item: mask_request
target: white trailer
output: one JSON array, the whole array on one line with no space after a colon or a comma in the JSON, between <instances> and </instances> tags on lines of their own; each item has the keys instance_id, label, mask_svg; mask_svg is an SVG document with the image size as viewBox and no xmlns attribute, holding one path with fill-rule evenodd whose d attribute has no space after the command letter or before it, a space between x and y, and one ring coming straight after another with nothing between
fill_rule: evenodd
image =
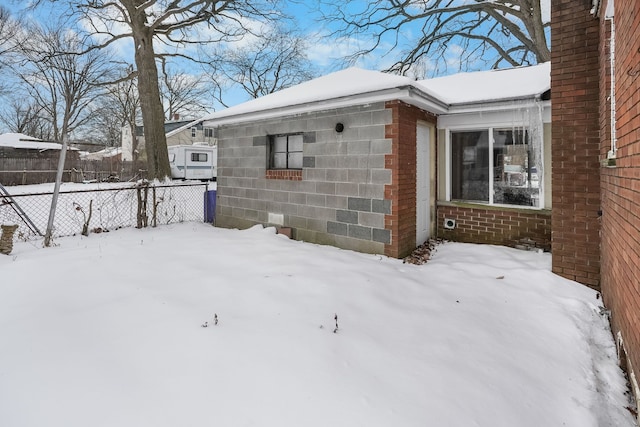
<instances>
[{"instance_id":1,"label":"white trailer","mask_svg":"<svg viewBox=\"0 0 640 427\"><path fill-rule=\"evenodd\" d=\"M168 151L172 178L180 179L216 180L217 176L217 147L204 145L177 145L168 147Z\"/></svg>"}]
</instances>

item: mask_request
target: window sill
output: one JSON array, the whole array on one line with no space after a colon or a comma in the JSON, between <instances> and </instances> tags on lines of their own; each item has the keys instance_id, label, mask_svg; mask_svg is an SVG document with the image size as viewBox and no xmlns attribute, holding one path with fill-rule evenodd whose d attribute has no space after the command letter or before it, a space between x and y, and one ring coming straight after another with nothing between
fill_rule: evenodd
<instances>
[{"instance_id":1,"label":"window sill","mask_svg":"<svg viewBox=\"0 0 640 427\"><path fill-rule=\"evenodd\" d=\"M450 201L438 200L437 203L440 206L448 206L481 209L503 211L507 210L510 211L529 212L529 213L533 212L540 213L550 212L552 210L538 207L519 205L506 205L494 204L492 205L479 202L459 201Z\"/></svg>"},{"instance_id":2,"label":"window sill","mask_svg":"<svg viewBox=\"0 0 640 427\"><path fill-rule=\"evenodd\" d=\"M298 181L302 181L302 170L294 170L282 169L280 170L267 170L265 178L268 179L276 179Z\"/></svg>"}]
</instances>

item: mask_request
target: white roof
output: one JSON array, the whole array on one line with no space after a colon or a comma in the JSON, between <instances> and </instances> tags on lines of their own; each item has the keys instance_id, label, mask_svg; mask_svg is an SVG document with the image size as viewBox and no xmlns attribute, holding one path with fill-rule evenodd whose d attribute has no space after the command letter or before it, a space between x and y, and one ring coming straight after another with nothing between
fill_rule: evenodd
<instances>
[{"instance_id":1,"label":"white roof","mask_svg":"<svg viewBox=\"0 0 640 427\"><path fill-rule=\"evenodd\" d=\"M430 106L434 109L444 111L444 105L415 85L415 80L407 77L374 71L366 70L353 67L326 75L274 93L216 112L204 117L205 122L212 124L218 124L270 117L355 105L388 100L400 99L414 104L419 102L415 98L419 98L422 104Z\"/></svg>"},{"instance_id":2,"label":"white roof","mask_svg":"<svg viewBox=\"0 0 640 427\"><path fill-rule=\"evenodd\" d=\"M99 160L116 156L122 153L122 147L107 147L99 151L88 153L83 153L80 155L81 159L86 160Z\"/></svg>"},{"instance_id":3,"label":"white roof","mask_svg":"<svg viewBox=\"0 0 640 427\"><path fill-rule=\"evenodd\" d=\"M357 68L353 67L326 75L268 95L258 98L210 115L217 117L222 117L269 109L322 101L398 87L411 85L413 81L410 78Z\"/></svg>"},{"instance_id":4,"label":"white roof","mask_svg":"<svg viewBox=\"0 0 640 427\"><path fill-rule=\"evenodd\" d=\"M420 86L434 94L440 99L450 105L506 100L535 97L550 89L550 61L539 65L506 69L464 73L460 73L448 76L423 80L417 82Z\"/></svg>"},{"instance_id":5,"label":"white roof","mask_svg":"<svg viewBox=\"0 0 640 427\"><path fill-rule=\"evenodd\" d=\"M0 135L0 147L7 147L21 149L50 150L59 150L63 147L61 144L52 142L46 142L40 139L19 133L6 133ZM75 148L69 147L70 150L75 150Z\"/></svg>"},{"instance_id":6,"label":"white roof","mask_svg":"<svg viewBox=\"0 0 640 427\"><path fill-rule=\"evenodd\" d=\"M508 101L515 99L536 97L550 88L550 63L545 63L537 66L516 68L507 70L463 73L445 77L418 81L407 77L356 68L350 68L323 76L277 92L211 114L202 118L210 125L218 125L306 112L382 101L401 100L437 114L447 113L452 105L485 102Z\"/></svg>"}]
</instances>

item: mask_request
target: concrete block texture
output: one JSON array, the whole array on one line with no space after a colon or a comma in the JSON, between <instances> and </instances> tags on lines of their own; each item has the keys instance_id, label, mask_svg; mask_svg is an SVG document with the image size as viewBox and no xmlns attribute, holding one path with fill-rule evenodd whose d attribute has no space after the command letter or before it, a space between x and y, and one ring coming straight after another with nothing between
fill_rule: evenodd
<instances>
[{"instance_id":1,"label":"concrete block texture","mask_svg":"<svg viewBox=\"0 0 640 427\"><path fill-rule=\"evenodd\" d=\"M335 195L336 193L336 183L332 182L317 182L316 185L316 192L320 194Z\"/></svg>"},{"instance_id":2,"label":"concrete block texture","mask_svg":"<svg viewBox=\"0 0 640 427\"><path fill-rule=\"evenodd\" d=\"M359 196L359 184L355 183L336 183L336 195L345 196Z\"/></svg>"},{"instance_id":3,"label":"concrete block texture","mask_svg":"<svg viewBox=\"0 0 640 427\"><path fill-rule=\"evenodd\" d=\"M341 210L337 210L336 213L336 221L344 223L357 224L359 223L358 213L357 211Z\"/></svg>"},{"instance_id":4,"label":"concrete block texture","mask_svg":"<svg viewBox=\"0 0 640 427\"><path fill-rule=\"evenodd\" d=\"M328 223L327 221L327 232L331 234L334 234L346 236L348 235L348 225L344 223L333 222L329 221Z\"/></svg>"},{"instance_id":5,"label":"concrete block texture","mask_svg":"<svg viewBox=\"0 0 640 427\"><path fill-rule=\"evenodd\" d=\"M303 159L303 168L314 168L315 166L315 156L304 156Z\"/></svg>"},{"instance_id":6,"label":"concrete block texture","mask_svg":"<svg viewBox=\"0 0 640 427\"><path fill-rule=\"evenodd\" d=\"M373 241L382 243L386 244L390 244L391 242L391 237L390 230L374 228L372 231L372 235Z\"/></svg>"},{"instance_id":7,"label":"concrete block texture","mask_svg":"<svg viewBox=\"0 0 640 427\"><path fill-rule=\"evenodd\" d=\"M347 209L348 205L348 198L343 196L332 196L328 195L326 198L327 207L339 209Z\"/></svg>"},{"instance_id":8,"label":"concrete block texture","mask_svg":"<svg viewBox=\"0 0 640 427\"><path fill-rule=\"evenodd\" d=\"M255 224L267 224L269 213L283 215L285 227L293 227L296 238L371 253L384 253L384 245L389 239L390 233L384 233L384 215L390 213L390 202L384 202L384 188L391 176L385 169L385 156L391 152L391 141L385 138L385 125L390 123L391 115L382 102L368 105L329 110L235 125L225 125L220 134L218 182L218 202L216 208L216 225L223 227L246 228ZM303 135L302 180L278 179L272 174L267 178L268 154L271 136L298 132ZM334 130L337 122L344 123L345 129L340 134Z\"/></svg>"},{"instance_id":9,"label":"concrete block texture","mask_svg":"<svg viewBox=\"0 0 640 427\"><path fill-rule=\"evenodd\" d=\"M387 169L371 169L371 182L369 183L376 184L385 185L391 183L391 170Z\"/></svg>"},{"instance_id":10,"label":"concrete block texture","mask_svg":"<svg viewBox=\"0 0 640 427\"><path fill-rule=\"evenodd\" d=\"M376 184L358 184L358 196L365 198L380 199L384 198L384 186Z\"/></svg>"},{"instance_id":11,"label":"concrete block texture","mask_svg":"<svg viewBox=\"0 0 640 427\"><path fill-rule=\"evenodd\" d=\"M351 237L364 240L372 240L372 229L369 227L365 227L352 224L348 224L348 235Z\"/></svg>"},{"instance_id":12,"label":"concrete block texture","mask_svg":"<svg viewBox=\"0 0 640 427\"><path fill-rule=\"evenodd\" d=\"M371 212L372 203L371 199L352 197L348 198L348 204L349 210L358 211Z\"/></svg>"},{"instance_id":13,"label":"concrete block texture","mask_svg":"<svg viewBox=\"0 0 640 427\"><path fill-rule=\"evenodd\" d=\"M360 212L358 215L357 223L364 226L380 228L384 228L385 218L383 214L376 213Z\"/></svg>"},{"instance_id":14,"label":"concrete block texture","mask_svg":"<svg viewBox=\"0 0 640 427\"><path fill-rule=\"evenodd\" d=\"M377 213L390 214L391 214L391 201L389 200L372 200L372 211Z\"/></svg>"},{"instance_id":15,"label":"concrete block texture","mask_svg":"<svg viewBox=\"0 0 640 427\"><path fill-rule=\"evenodd\" d=\"M347 155L367 155L371 153L371 141L367 140L360 140L356 141L352 141L348 143L347 150Z\"/></svg>"},{"instance_id":16,"label":"concrete block texture","mask_svg":"<svg viewBox=\"0 0 640 427\"><path fill-rule=\"evenodd\" d=\"M348 179L348 171L344 169L340 169L337 168L333 169L327 169L326 172L326 180L332 182L346 182Z\"/></svg>"}]
</instances>

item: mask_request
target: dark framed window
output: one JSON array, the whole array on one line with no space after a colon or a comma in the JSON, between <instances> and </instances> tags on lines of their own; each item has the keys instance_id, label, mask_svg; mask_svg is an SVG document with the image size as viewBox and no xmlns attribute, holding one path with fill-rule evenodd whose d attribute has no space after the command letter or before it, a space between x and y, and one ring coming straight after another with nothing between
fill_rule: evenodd
<instances>
[{"instance_id":1,"label":"dark framed window","mask_svg":"<svg viewBox=\"0 0 640 427\"><path fill-rule=\"evenodd\" d=\"M493 137L494 191L494 203L500 204L536 206L538 202L539 192L539 179L536 168L531 160L531 149L527 130L501 129L493 129Z\"/></svg>"},{"instance_id":2,"label":"dark framed window","mask_svg":"<svg viewBox=\"0 0 640 427\"><path fill-rule=\"evenodd\" d=\"M196 127L192 127L191 130L191 134L192 138L195 138L197 134L197 129Z\"/></svg>"},{"instance_id":3,"label":"dark framed window","mask_svg":"<svg viewBox=\"0 0 640 427\"><path fill-rule=\"evenodd\" d=\"M451 196L453 200L489 202L489 134L487 130L473 131L451 132Z\"/></svg>"},{"instance_id":4,"label":"dark framed window","mask_svg":"<svg viewBox=\"0 0 640 427\"><path fill-rule=\"evenodd\" d=\"M204 136L207 138L213 138L214 136L214 129L212 128L208 128L206 127L202 130L204 130Z\"/></svg>"},{"instance_id":5,"label":"dark framed window","mask_svg":"<svg viewBox=\"0 0 640 427\"><path fill-rule=\"evenodd\" d=\"M208 157L207 153L191 153L191 161L194 162L206 162L208 158Z\"/></svg>"},{"instance_id":6,"label":"dark framed window","mask_svg":"<svg viewBox=\"0 0 640 427\"><path fill-rule=\"evenodd\" d=\"M451 157L450 164L450 200L486 203L490 204L540 207L541 177L533 159L535 158L535 150L532 146L528 130L523 128L517 129L492 128L488 129L465 131L451 131L450 136ZM541 151L536 157L542 159Z\"/></svg>"},{"instance_id":7,"label":"dark framed window","mask_svg":"<svg viewBox=\"0 0 640 427\"><path fill-rule=\"evenodd\" d=\"M283 170L292 169L297 170L302 169L303 161L303 134L289 134L287 135L278 135L270 136L269 143L268 169L275 170Z\"/></svg>"}]
</instances>

